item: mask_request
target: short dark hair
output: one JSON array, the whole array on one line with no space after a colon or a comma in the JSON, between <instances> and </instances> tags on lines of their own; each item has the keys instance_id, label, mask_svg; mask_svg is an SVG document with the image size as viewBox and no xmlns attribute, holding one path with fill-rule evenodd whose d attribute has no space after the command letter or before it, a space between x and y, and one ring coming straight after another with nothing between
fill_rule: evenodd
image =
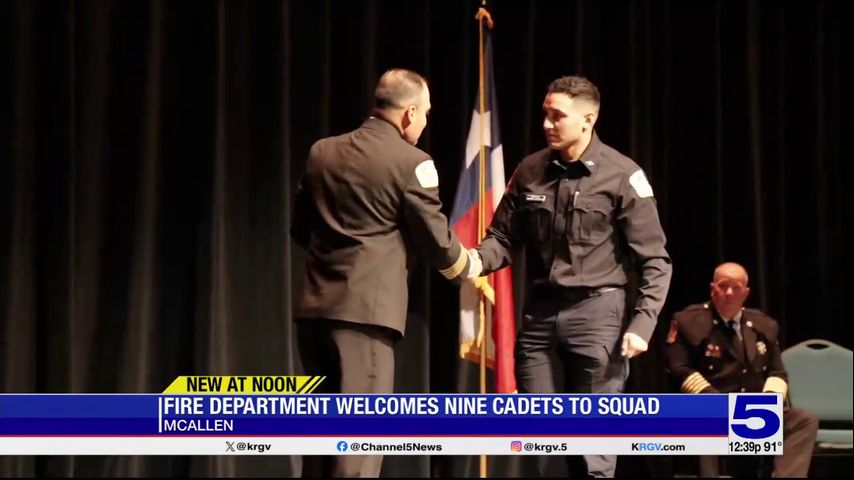
<instances>
[{"instance_id":1,"label":"short dark hair","mask_svg":"<svg viewBox=\"0 0 854 480\"><path fill-rule=\"evenodd\" d=\"M567 95L571 98L578 98L591 101L597 106L600 104L600 94L598 88L589 80L580 76L565 76L552 81L549 86L547 93L562 93Z\"/></svg>"},{"instance_id":2,"label":"short dark hair","mask_svg":"<svg viewBox=\"0 0 854 480\"><path fill-rule=\"evenodd\" d=\"M375 107L380 109L389 108L404 108L418 97L427 83L424 77L413 71L405 69L395 68L387 71L382 75L375 89Z\"/></svg>"}]
</instances>

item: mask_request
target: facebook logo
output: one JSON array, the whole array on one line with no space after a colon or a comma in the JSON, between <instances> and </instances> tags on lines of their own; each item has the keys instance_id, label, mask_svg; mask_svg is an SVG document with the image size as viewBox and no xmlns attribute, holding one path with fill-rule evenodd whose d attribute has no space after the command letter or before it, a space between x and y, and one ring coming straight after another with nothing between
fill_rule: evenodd
<instances>
[{"instance_id":1,"label":"facebook logo","mask_svg":"<svg viewBox=\"0 0 854 480\"><path fill-rule=\"evenodd\" d=\"M339 452L343 452L347 451L348 447L348 446L347 442L343 441L339 441L337 444L337 449Z\"/></svg>"}]
</instances>

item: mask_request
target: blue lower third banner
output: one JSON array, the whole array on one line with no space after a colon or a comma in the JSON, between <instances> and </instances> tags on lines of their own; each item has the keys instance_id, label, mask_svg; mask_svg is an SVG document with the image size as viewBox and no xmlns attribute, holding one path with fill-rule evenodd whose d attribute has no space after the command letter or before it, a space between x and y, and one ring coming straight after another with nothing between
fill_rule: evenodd
<instances>
[{"instance_id":1,"label":"blue lower third banner","mask_svg":"<svg viewBox=\"0 0 854 480\"><path fill-rule=\"evenodd\" d=\"M687 455L782 454L782 396L778 394L664 395L341 395L115 394L0 394L0 455L258 455L350 455L371 454L398 455L541 455L546 454Z\"/></svg>"}]
</instances>

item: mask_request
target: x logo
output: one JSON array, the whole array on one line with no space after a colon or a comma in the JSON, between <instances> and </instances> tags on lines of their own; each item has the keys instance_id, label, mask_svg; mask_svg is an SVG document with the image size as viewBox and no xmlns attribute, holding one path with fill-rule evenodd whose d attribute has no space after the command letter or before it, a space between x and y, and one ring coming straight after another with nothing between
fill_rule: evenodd
<instances>
[{"instance_id":1,"label":"x logo","mask_svg":"<svg viewBox=\"0 0 854 480\"><path fill-rule=\"evenodd\" d=\"M230 442L226 441L226 451L229 452L235 452L234 446L234 442Z\"/></svg>"}]
</instances>

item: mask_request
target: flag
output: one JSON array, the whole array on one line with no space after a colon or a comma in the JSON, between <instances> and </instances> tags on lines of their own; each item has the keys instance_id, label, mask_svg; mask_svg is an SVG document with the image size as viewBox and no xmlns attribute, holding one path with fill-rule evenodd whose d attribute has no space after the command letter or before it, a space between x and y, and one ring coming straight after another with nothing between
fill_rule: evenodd
<instances>
[{"instance_id":1,"label":"flag","mask_svg":"<svg viewBox=\"0 0 854 480\"><path fill-rule=\"evenodd\" d=\"M487 32L480 85L466 145L465 157L450 220L453 229L467 249L476 246L481 241L479 219L482 208L484 230L490 225L495 210L505 191L505 177L503 151L499 133L499 124L493 75L491 35ZM495 371L496 393L511 393L516 391L514 368L515 316L513 301L511 269L507 267L486 277L480 290L469 282L465 282L460 290L460 357L479 363L484 344L486 349L487 366ZM480 318L479 297L482 291L485 295L485 332L480 332ZM485 153L485 168L482 172L480 155L482 143ZM482 174L485 188L481 188ZM484 103L481 115L481 98Z\"/></svg>"}]
</instances>

